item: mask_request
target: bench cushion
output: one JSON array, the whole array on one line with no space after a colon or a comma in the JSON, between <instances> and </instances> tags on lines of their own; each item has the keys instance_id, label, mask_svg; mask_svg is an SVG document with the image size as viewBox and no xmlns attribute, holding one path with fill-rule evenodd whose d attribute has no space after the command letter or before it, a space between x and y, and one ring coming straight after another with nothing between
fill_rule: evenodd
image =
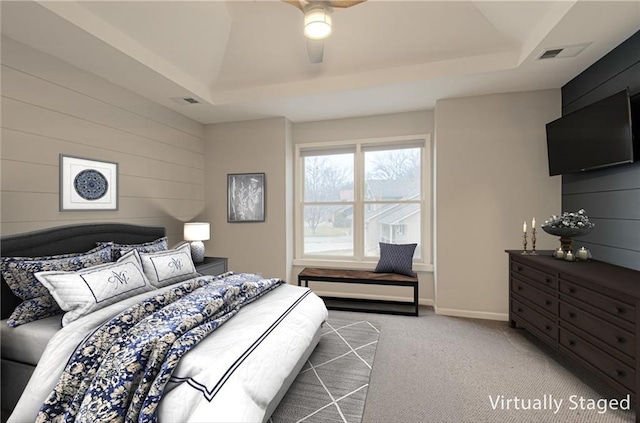
<instances>
[{"instance_id":1,"label":"bench cushion","mask_svg":"<svg viewBox=\"0 0 640 423\"><path fill-rule=\"evenodd\" d=\"M363 270L337 269L306 268L298 275L304 278L312 279L315 277L330 278L338 280L361 280L407 282L416 282L418 278L392 273L379 273Z\"/></svg>"}]
</instances>

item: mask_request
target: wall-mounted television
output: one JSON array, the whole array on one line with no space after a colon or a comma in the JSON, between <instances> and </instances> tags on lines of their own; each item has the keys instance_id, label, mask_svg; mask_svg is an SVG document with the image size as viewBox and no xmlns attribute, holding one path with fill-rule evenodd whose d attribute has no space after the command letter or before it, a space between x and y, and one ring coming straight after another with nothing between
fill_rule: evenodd
<instances>
[{"instance_id":1,"label":"wall-mounted television","mask_svg":"<svg viewBox=\"0 0 640 423\"><path fill-rule=\"evenodd\" d=\"M601 168L626 163L632 163L634 160L631 106L628 90L626 89L615 94L546 124L549 170L550 176Z\"/></svg>"}]
</instances>

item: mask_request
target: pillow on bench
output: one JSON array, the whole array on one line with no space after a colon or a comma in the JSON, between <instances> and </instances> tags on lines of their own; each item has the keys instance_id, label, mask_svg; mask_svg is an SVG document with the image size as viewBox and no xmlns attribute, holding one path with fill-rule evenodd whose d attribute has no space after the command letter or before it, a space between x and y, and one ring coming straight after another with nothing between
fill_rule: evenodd
<instances>
[{"instance_id":1,"label":"pillow on bench","mask_svg":"<svg viewBox=\"0 0 640 423\"><path fill-rule=\"evenodd\" d=\"M413 257L417 244L390 244L380 242L380 258L378 263L374 272L379 273L395 273L405 275L412 277L416 277L416 274L413 272L412 267Z\"/></svg>"}]
</instances>

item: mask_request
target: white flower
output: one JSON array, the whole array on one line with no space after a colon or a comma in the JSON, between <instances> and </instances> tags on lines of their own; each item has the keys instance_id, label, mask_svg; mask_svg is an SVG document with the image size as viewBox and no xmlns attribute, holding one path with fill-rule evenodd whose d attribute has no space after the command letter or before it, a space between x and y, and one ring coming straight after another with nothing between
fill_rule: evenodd
<instances>
[{"instance_id":1,"label":"white flower","mask_svg":"<svg viewBox=\"0 0 640 423\"><path fill-rule=\"evenodd\" d=\"M584 209L581 209L576 212L563 212L561 216L552 215L542 226L544 227L559 228L572 228L589 229L595 226L586 215Z\"/></svg>"}]
</instances>

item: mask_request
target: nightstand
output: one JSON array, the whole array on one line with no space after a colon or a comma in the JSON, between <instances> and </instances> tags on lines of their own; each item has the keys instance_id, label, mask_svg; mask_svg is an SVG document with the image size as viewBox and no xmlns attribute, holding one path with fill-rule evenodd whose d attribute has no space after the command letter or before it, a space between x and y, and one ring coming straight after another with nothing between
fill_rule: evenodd
<instances>
[{"instance_id":1,"label":"nightstand","mask_svg":"<svg viewBox=\"0 0 640 423\"><path fill-rule=\"evenodd\" d=\"M227 271L227 258L213 257L205 257L203 262L199 263L196 263L196 271L204 275L211 275L215 276Z\"/></svg>"}]
</instances>

